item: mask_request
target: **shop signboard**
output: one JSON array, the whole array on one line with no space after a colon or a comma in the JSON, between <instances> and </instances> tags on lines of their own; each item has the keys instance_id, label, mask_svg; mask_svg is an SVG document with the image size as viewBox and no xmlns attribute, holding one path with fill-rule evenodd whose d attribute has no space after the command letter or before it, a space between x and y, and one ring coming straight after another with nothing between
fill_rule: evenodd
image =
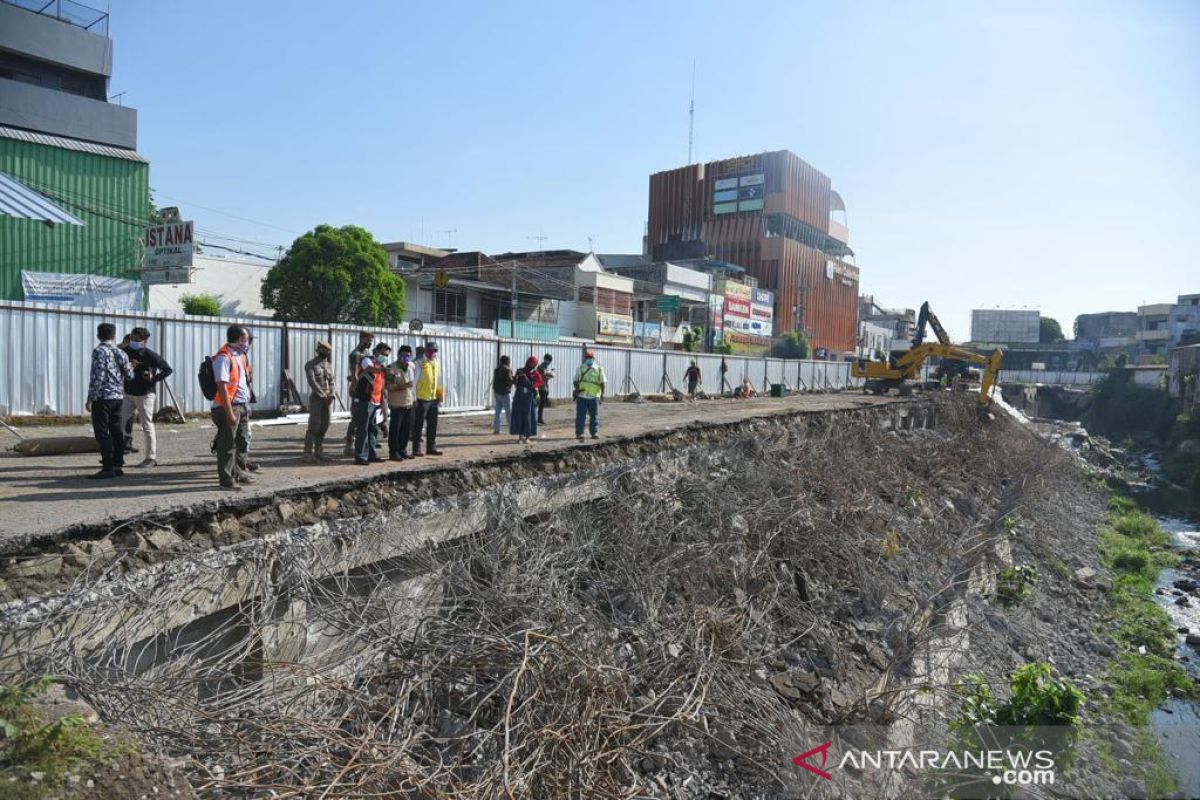
<instances>
[{"instance_id":1,"label":"shop signboard","mask_svg":"<svg viewBox=\"0 0 1200 800\"><path fill-rule=\"evenodd\" d=\"M192 221L177 221L148 227L146 231L144 257L144 267L149 269L192 267L194 247L194 230Z\"/></svg>"},{"instance_id":2,"label":"shop signboard","mask_svg":"<svg viewBox=\"0 0 1200 800\"><path fill-rule=\"evenodd\" d=\"M626 339L631 339L634 334L634 322L632 317L628 316L605 313L597 313L598 334L607 337Z\"/></svg>"}]
</instances>

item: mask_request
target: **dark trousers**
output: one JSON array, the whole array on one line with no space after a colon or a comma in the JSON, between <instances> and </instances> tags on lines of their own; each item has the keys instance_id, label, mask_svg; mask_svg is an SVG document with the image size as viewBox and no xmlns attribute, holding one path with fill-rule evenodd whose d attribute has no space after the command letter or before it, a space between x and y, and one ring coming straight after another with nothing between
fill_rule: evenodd
<instances>
[{"instance_id":1,"label":"dark trousers","mask_svg":"<svg viewBox=\"0 0 1200 800\"><path fill-rule=\"evenodd\" d=\"M356 461L366 461L377 459L374 451L377 440L378 430L375 420L375 415L380 406L365 400L360 400L354 405L352 421L354 432L354 448Z\"/></svg>"},{"instance_id":2,"label":"dark trousers","mask_svg":"<svg viewBox=\"0 0 1200 800\"><path fill-rule=\"evenodd\" d=\"M416 406L413 422L412 440L414 454L421 452L422 427L425 428L426 450L436 450L436 438L438 414L438 404L436 400L418 400Z\"/></svg>"},{"instance_id":3,"label":"dark trousers","mask_svg":"<svg viewBox=\"0 0 1200 800\"><path fill-rule=\"evenodd\" d=\"M112 400L93 400L91 414L94 435L99 445L103 470L111 470L123 467L124 459L124 440L121 421L122 398Z\"/></svg>"},{"instance_id":4,"label":"dark trousers","mask_svg":"<svg viewBox=\"0 0 1200 800\"><path fill-rule=\"evenodd\" d=\"M220 483L225 486L235 485L246 473L246 460L249 444L249 409L245 404L233 405L234 419L233 425L229 422L224 407L214 407L211 412L212 418L217 430L216 442L217 470Z\"/></svg>"},{"instance_id":5,"label":"dark trousers","mask_svg":"<svg viewBox=\"0 0 1200 800\"><path fill-rule=\"evenodd\" d=\"M537 410L537 423L544 423L544 411L549 404L549 390L543 389L538 391Z\"/></svg>"},{"instance_id":6,"label":"dark trousers","mask_svg":"<svg viewBox=\"0 0 1200 800\"><path fill-rule=\"evenodd\" d=\"M399 407L389 406L388 440L390 457L405 455L409 441L412 437L413 419L415 410L412 406L406 407Z\"/></svg>"},{"instance_id":7,"label":"dark trousers","mask_svg":"<svg viewBox=\"0 0 1200 800\"><path fill-rule=\"evenodd\" d=\"M599 424L599 409L600 399L596 397L590 397L580 394L576 399L576 409L575 430L577 438L583 435L586 419L590 434L594 436L598 434Z\"/></svg>"}]
</instances>

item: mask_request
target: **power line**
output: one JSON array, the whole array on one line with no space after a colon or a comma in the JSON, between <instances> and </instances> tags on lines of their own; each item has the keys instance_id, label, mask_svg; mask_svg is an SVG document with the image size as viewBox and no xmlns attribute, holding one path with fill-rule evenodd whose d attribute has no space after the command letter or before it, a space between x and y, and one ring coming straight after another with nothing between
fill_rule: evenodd
<instances>
[{"instance_id":1,"label":"power line","mask_svg":"<svg viewBox=\"0 0 1200 800\"><path fill-rule=\"evenodd\" d=\"M253 219L230 213L196 203L186 199L176 197L157 190L153 190L157 195L181 203L234 219L278 230L298 236L301 235L301 232Z\"/></svg>"}]
</instances>

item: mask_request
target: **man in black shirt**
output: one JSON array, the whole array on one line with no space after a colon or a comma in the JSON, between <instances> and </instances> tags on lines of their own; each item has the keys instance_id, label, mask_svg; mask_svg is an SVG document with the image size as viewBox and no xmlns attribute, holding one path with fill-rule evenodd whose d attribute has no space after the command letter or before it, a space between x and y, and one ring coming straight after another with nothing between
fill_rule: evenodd
<instances>
[{"instance_id":1,"label":"man in black shirt","mask_svg":"<svg viewBox=\"0 0 1200 800\"><path fill-rule=\"evenodd\" d=\"M154 412L156 400L156 385L172 374L173 370L161 356L148 348L147 344L150 337L150 331L143 327L136 327L131 331L125 351L132 365L134 377L125 381L122 411L122 421L125 429L126 449L132 452L132 421L135 413L139 418L145 441L146 455L137 467L157 467L156 434L154 424Z\"/></svg>"},{"instance_id":2,"label":"man in black shirt","mask_svg":"<svg viewBox=\"0 0 1200 800\"><path fill-rule=\"evenodd\" d=\"M374 334L368 331L362 331L359 335L359 340L357 346L349 355L348 366L346 378L350 386L349 396L352 419L358 419L355 415L355 406L358 402L355 391L360 371L360 366L363 359L372 355L372 349L374 345ZM355 425L352 421L347 427L344 445L344 454L348 456L356 456L356 451L354 445Z\"/></svg>"}]
</instances>

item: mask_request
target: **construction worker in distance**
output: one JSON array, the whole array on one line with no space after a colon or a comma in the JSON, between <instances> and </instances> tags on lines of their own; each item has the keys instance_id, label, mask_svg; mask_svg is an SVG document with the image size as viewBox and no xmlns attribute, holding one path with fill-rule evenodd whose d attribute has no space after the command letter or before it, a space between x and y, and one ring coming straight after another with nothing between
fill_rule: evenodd
<instances>
[{"instance_id":1,"label":"construction worker in distance","mask_svg":"<svg viewBox=\"0 0 1200 800\"><path fill-rule=\"evenodd\" d=\"M692 358L689 366L685 372L684 377L687 384L688 397L694 398L696 394L697 388L702 379L701 372L696 359Z\"/></svg>"},{"instance_id":2,"label":"construction worker in distance","mask_svg":"<svg viewBox=\"0 0 1200 800\"><path fill-rule=\"evenodd\" d=\"M444 397L444 392L437 344L428 341L424 348L423 357L415 363L417 375L416 404L412 435L413 449L412 455L419 457L426 453L431 456L443 455L436 447L436 438L439 406ZM424 454L421 448L421 434L424 426L426 435L426 449Z\"/></svg>"},{"instance_id":3,"label":"construction worker in distance","mask_svg":"<svg viewBox=\"0 0 1200 800\"><path fill-rule=\"evenodd\" d=\"M334 374L332 364L332 345L325 341L319 341L316 346L316 356L305 364L305 373L310 392L308 404L309 410L308 428L306 434L303 461L307 463L326 462L332 460L323 453L324 440L330 424L331 408L335 398Z\"/></svg>"},{"instance_id":4,"label":"construction worker in distance","mask_svg":"<svg viewBox=\"0 0 1200 800\"><path fill-rule=\"evenodd\" d=\"M585 354L584 363L578 368L573 382L576 407L575 432L577 440L582 441L585 418L588 418L591 439L599 439L599 408L605 389L605 375L602 367L595 363L595 352L588 350Z\"/></svg>"}]
</instances>

